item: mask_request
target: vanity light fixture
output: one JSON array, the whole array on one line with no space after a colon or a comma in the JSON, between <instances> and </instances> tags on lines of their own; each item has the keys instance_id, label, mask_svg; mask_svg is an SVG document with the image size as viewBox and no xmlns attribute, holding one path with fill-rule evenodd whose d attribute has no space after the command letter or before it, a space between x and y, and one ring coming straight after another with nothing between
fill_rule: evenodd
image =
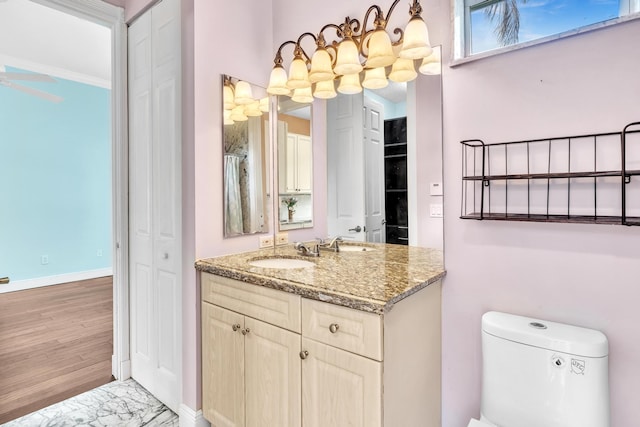
<instances>
[{"instance_id":1,"label":"vanity light fixture","mask_svg":"<svg viewBox=\"0 0 640 427\"><path fill-rule=\"evenodd\" d=\"M257 117L269 111L269 101L268 97L254 98L252 85L245 81L232 79L230 76L223 75L223 121L224 125L232 125L236 122L248 121L248 117Z\"/></svg>"},{"instance_id":2,"label":"vanity light fixture","mask_svg":"<svg viewBox=\"0 0 640 427\"><path fill-rule=\"evenodd\" d=\"M393 41L387 30L387 25L396 6L400 0L394 0L386 16L378 5L373 5L368 8L362 21L346 17L342 24L325 24L317 34L306 32L299 36L296 41L290 40L281 44L276 53L267 91L270 95L287 95L297 102L312 102L313 97L324 99L336 97L335 84L339 82L337 92L352 94L361 92L363 86L370 89L385 87L388 83L387 79L399 82L411 81L417 77L414 61L422 61L419 65L419 71L424 74L433 74L433 70L440 65L440 56L434 56L429 40L427 26L422 17L422 8L419 0L412 0L409 11L410 19L404 30L396 27L393 32L397 40ZM283 65L283 47L293 45L293 59L289 67L288 76ZM302 45L304 38L311 38L316 46L312 56L308 55ZM337 39L327 44L324 32L329 29L335 30ZM368 19L374 16L371 26Z\"/></svg>"},{"instance_id":3,"label":"vanity light fixture","mask_svg":"<svg viewBox=\"0 0 640 427\"><path fill-rule=\"evenodd\" d=\"M427 57L424 58L419 68L420 73L427 75L441 75L441 55L440 48L434 48L432 53Z\"/></svg>"}]
</instances>

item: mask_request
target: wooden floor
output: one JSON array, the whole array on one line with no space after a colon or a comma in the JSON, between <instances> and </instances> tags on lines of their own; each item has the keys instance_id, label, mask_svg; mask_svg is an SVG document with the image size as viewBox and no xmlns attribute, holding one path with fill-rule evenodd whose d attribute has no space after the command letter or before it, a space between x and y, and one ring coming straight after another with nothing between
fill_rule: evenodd
<instances>
[{"instance_id":1,"label":"wooden floor","mask_svg":"<svg viewBox=\"0 0 640 427\"><path fill-rule=\"evenodd\" d=\"M107 383L111 380L111 362L113 338L112 276L102 278L15 292L0 294L0 424Z\"/></svg>"}]
</instances>

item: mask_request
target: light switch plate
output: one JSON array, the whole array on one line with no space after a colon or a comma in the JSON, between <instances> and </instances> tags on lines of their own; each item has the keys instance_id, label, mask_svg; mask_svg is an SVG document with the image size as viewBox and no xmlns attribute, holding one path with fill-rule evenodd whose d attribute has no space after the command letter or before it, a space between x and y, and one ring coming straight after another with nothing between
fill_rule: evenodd
<instances>
[{"instance_id":1,"label":"light switch plate","mask_svg":"<svg viewBox=\"0 0 640 427\"><path fill-rule=\"evenodd\" d=\"M443 205L441 204L430 204L430 216L433 217L438 218L442 218L443 216Z\"/></svg>"},{"instance_id":2,"label":"light switch plate","mask_svg":"<svg viewBox=\"0 0 640 427\"><path fill-rule=\"evenodd\" d=\"M433 196L442 196L443 194L442 186L442 182L434 182L430 183L430 195Z\"/></svg>"}]
</instances>

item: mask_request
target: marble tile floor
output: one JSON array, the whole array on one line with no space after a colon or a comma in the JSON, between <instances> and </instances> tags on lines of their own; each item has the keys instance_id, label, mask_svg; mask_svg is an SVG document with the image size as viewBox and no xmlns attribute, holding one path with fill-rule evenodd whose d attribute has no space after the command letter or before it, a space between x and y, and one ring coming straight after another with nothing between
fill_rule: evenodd
<instances>
[{"instance_id":1,"label":"marble tile floor","mask_svg":"<svg viewBox=\"0 0 640 427\"><path fill-rule=\"evenodd\" d=\"M178 416L154 397L145 389L132 379L124 381L115 381L22 417L4 424L0 427L60 427L83 426L92 427L115 426L121 427L158 426L179 427Z\"/></svg>"}]
</instances>

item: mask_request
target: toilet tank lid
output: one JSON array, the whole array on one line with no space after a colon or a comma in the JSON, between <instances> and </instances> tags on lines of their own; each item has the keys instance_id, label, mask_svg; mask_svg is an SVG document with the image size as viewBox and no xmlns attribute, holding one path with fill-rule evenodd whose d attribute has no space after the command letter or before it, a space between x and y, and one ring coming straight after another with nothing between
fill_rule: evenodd
<instances>
[{"instance_id":1,"label":"toilet tank lid","mask_svg":"<svg viewBox=\"0 0 640 427\"><path fill-rule=\"evenodd\" d=\"M484 314L482 318L482 328L483 332L505 339L519 343L530 345L546 349L586 357L603 357L608 355L608 342L606 336L600 331L527 317L492 311Z\"/></svg>"}]
</instances>

